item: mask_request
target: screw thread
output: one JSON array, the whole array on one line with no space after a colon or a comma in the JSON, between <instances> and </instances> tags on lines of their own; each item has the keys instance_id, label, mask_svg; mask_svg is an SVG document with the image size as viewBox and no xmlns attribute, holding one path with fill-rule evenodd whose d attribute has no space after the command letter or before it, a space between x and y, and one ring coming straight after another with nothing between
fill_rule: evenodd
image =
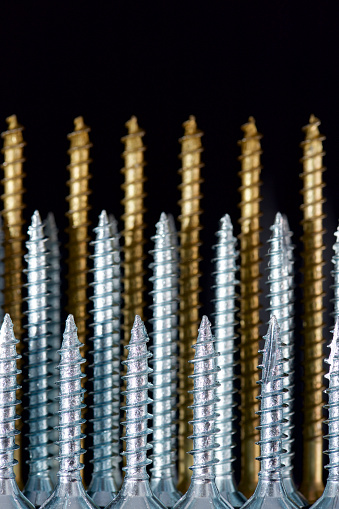
<instances>
[{"instance_id":1,"label":"screw thread","mask_svg":"<svg viewBox=\"0 0 339 509\"><path fill-rule=\"evenodd\" d=\"M70 173L70 178L67 183L69 190L69 194L66 199L69 203L69 210L66 214L69 220L69 226L67 230L69 235L68 250L69 254L68 261L68 293L69 299L68 306L69 312L74 315L78 326L78 337L81 342L85 344L86 336L86 322L88 318L87 309L88 300L87 295L88 260L88 228L90 224L88 217L88 212L90 209L88 198L91 193L89 186L89 180L91 176L89 173L89 165L92 161L89 155L90 149L92 145L89 140L89 136L90 128L85 125L82 117L77 117L74 121L74 131L67 136L70 141L70 148L68 151L70 158L70 163L67 167Z\"/></svg>"},{"instance_id":2,"label":"screw thread","mask_svg":"<svg viewBox=\"0 0 339 509\"><path fill-rule=\"evenodd\" d=\"M152 401L148 396L148 391L152 386L148 381L148 376L152 371L148 366L148 360L152 355L147 350L147 345L148 339L145 327L139 316L137 314L131 333L131 339L127 347L128 351L128 357L123 363L127 369L126 374L122 377L126 384L126 390L121 393L125 398L126 404L122 408L126 413L126 420L122 423L125 428L125 435L123 438L126 444L126 450L122 453L126 458L126 466L122 468L126 472L125 479L142 480L147 480L149 477L145 468L152 462L147 457L147 451L152 447L147 442L147 436L153 432L147 427L148 421L152 416L147 411L149 405Z\"/></svg>"},{"instance_id":3,"label":"screw thread","mask_svg":"<svg viewBox=\"0 0 339 509\"><path fill-rule=\"evenodd\" d=\"M68 315L62 345L60 350L59 376L58 384L59 386L59 423L58 427L59 435L59 454L58 458L59 464L59 471L58 475L68 478L68 480L80 480L80 472L83 467L80 460L80 456L86 452L81 446L81 439L85 438L85 435L81 433L81 426L85 423L85 419L81 418L82 409L86 406L82 402L85 391L82 387L81 379L85 377L81 372L81 365L85 362L80 353L80 348L82 344L78 339L76 326L72 315Z\"/></svg>"},{"instance_id":4,"label":"screw thread","mask_svg":"<svg viewBox=\"0 0 339 509\"><path fill-rule=\"evenodd\" d=\"M260 142L262 135L258 133L254 118L250 117L248 122L241 127L245 135L239 143L241 147L241 154L239 158L241 162L241 170L239 174L242 184L239 190L241 194L241 201L239 206L241 210L241 217L239 221L241 226L240 241L240 295L240 325L241 345L240 352L241 374L241 430L242 436L241 445L242 469L241 482L239 488L247 497L254 491L257 481L258 466L254 459L258 452L255 442L258 438L256 428L258 421L256 414L258 407L256 382L258 378L257 367L257 349L260 323L260 261L260 230L260 203L261 199L260 192L261 180L260 182L261 165L260 160L262 152Z\"/></svg>"},{"instance_id":5,"label":"screw thread","mask_svg":"<svg viewBox=\"0 0 339 509\"><path fill-rule=\"evenodd\" d=\"M138 125L136 116L132 116L130 120L125 124L128 130L128 134L122 138L124 149L122 156L124 160L124 166L121 171L125 180L123 185L124 195L122 202L124 206L124 213L122 217L124 224L123 234L124 238L124 265L124 305L123 312L124 318L125 344L129 342L130 332L136 314L143 316L143 310L145 305L143 294L145 289L144 282L144 246L145 242L144 235L145 224L144 219L144 199L146 195L144 191L144 184L146 180L144 176L144 155L145 147L142 140L145 133Z\"/></svg>"}]
</instances>

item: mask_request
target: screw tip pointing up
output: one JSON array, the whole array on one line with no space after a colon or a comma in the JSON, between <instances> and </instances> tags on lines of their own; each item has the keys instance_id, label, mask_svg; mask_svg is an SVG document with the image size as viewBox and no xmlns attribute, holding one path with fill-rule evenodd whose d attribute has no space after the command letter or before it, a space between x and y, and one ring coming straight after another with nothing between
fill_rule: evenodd
<instances>
[{"instance_id":1,"label":"screw tip pointing up","mask_svg":"<svg viewBox=\"0 0 339 509\"><path fill-rule=\"evenodd\" d=\"M205 314L202 318L200 325L199 330L197 341L197 343L200 343L208 340L212 340L211 324L207 316Z\"/></svg>"},{"instance_id":2,"label":"screw tip pointing up","mask_svg":"<svg viewBox=\"0 0 339 509\"><path fill-rule=\"evenodd\" d=\"M3 320L0 331L0 343L2 343L6 341L8 334L13 335L13 324L9 314L7 313L6 313Z\"/></svg>"},{"instance_id":3,"label":"screw tip pointing up","mask_svg":"<svg viewBox=\"0 0 339 509\"><path fill-rule=\"evenodd\" d=\"M222 230L226 230L233 229L233 226L229 214L225 214L220 220L220 227Z\"/></svg>"},{"instance_id":4,"label":"screw tip pointing up","mask_svg":"<svg viewBox=\"0 0 339 509\"><path fill-rule=\"evenodd\" d=\"M137 122L137 117L133 115L125 124L128 130L128 134L134 134L138 132L139 131L138 120Z\"/></svg>"},{"instance_id":5,"label":"screw tip pointing up","mask_svg":"<svg viewBox=\"0 0 339 509\"><path fill-rule=\"evenodd\" d=\"M99 216L99 227L103 227L104 226L109 225L109 221L108 216L106 210L102 210L102 211Z\"/></svg>"},{"instance_id":6,"label":"screw tip pointing up","mask_svg":"<svg viewBox=\"0 0 339 509\"><path fill-rule=\"evenodd\" d=\"M42 225L41 217L39 211L37 210L35 210L32 216L31 221L31 226L33 227L37 227Z\"/></svg>"},{"instance_id":7,"label":"screw tip pointing up","mask_svg":"<svg viewBox=\"0 0 339 509\"><path fill-rule=\"evenodd\" d=\"M71 314L69 314L66 321L65 330L65 334L67 334L78 331L75 323L74 316Z\"/></svg>"},{"instance_id":8,"label":"screw tip pointing up","mask_svg":"<svg viewBox=\"0 0 339 509\"><path fill-rule=\"evenodd\" d=\"M337 315L333 332L333 336L330 346L329 344L330 352L329 359L325 361L330 365L329 371L330 372L324 376L327 378L329 378L333 370L334 364L334 359L338 359L339 357L339 315Z\"/></svg>"},{"instance_id":9,"label":"screw tip pointing up","mask_svg":"<svg viewBox=\"0 0 339 509\"><path fill-rule=\"evenodd\" d=\"M144 324L139 315L136 315L134 321L131 333L130 343L138 342L147 340L147 336L146 331Z\"/></svg>"},{"instance_id":10,"label":"screw tip pointing up","mask_svg":"<svg viewBox=\"0 0 339 509\"><path fill-rule=\"evenodd\" d=\"M270 319L269 324L268 331L266 336L264 336L265 342L263 353L263 363L262 361L263 370L262 381L266 383L271 381L276 367L277 355L279 346L280 336L280 328L277 320L274 314Z\"/></svg>"}]
</instances>

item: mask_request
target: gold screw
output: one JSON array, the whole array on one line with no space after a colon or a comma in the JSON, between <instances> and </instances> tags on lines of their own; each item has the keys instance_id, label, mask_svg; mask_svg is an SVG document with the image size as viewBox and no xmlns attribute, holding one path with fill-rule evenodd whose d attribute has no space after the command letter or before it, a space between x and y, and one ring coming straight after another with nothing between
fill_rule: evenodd
<instances>
[{"instance_id":1,"label":"gold screw","mask_svg":"<svg viewBox=\"0 0 339 509\"><path fill-rule=\"evenodd\" d=\"M69 226L68 230L69 236L68 251L69 249L68 268L68 312L74 316L77 324L79 340L84 344L86 343L86 322L88 317L87 310L87 305L88 301L87 297L88 255L88 244L89 240L88 233L89 222L88 217L88 212L90 209L88 202L88 197L90 193L89 186L89 180L91 177L89 173L89 165L91 161L89 154L92 145L89 140L89 136L90 128L85 125L81 116L74 119L74 131L67 136L70 141L70 149L67 151L70 156L70 164L67 166L70 173L70 178L67 184L69 187L69 196L66 198L69 203L69 210L67 213L69 220ZM85 355L84 350L81 355Z\"/></svg>"},{"instance_id":2,"label":"gold screw","mask_svg":"<svg viewBox=\"0 0 339 509\"><path fill-rule=\"evenodd\" d=\"M259 463L255 458L260 455L259 446L255 444L259 439L259 434L255 427L259 425L259 419L255 412L260 409L256 397L258 393L257 383L258 377L257 369L258 361L259 334L260 318L259 290L260 274L260 200L260 179L261 167L260 158L262 153L260 141L262 136L257 131L254 118L250 117L248 122L241 127L245 135L239 143L241 147L241 170L239 174L242 184L239 190L241 194L241 217L239 221L241 225L240 242L240 254L241 258L240 273L240 290L241 296L240 307L241 361L241 396L242 400L241 433L241 481L238 489L248 498L254 491L257 484L259 468Z\"/></svg>"},{"instance_id":3,"label":"gold screw","mask_svg":"<svg viewBox=\"0 0 339 509\"><path fill-rule=\"evenodd\" d=\"M187 392L193 389L193 381L187 377L193 373L192 365L187 362L193 358L194 353L191 346L195 343L199 324L199 279L200 275L199 268L200 257L199 253L200 239L200 215L202 211L200 207L201 195L200 186L203 181L200 175L202 166L201 159L201 154L203 150L201 142L202 131L198 130L194 116L190 116L188 121L183 124L184 130L184 136L179 140L182 146L180 157L182 161L182 167L179 171L182 181L179 187L181 191L181 199L178 203L182 210L179 219L181 224L180 235L180 308L179 312L180 326L179 359L179 435L178 439L179 453L178 472L179 476L178 487L181 492L186 492L190 483L191 474L188 467L192 465L192 457L186 453L192 449L192 440L187 438L191 433L188 421L192 419L192 411L187 407L193 403L192 395Z\"/></svg>"},{"instance_id":4,"label":"gold screw","mask_svg":"<svg viewBox=\"0 0 339 509\"><path fill-rule=\"evenodd\" d=\"M124 245L123 249L124 255L124 290L123 294L124 302L123 312L124 320L124 345L128 344L135 317L136 314L143 319L143 311L145 304L143 297L144 287L144 242L144 214L145 210L144 205L144 184L145 180L144 173L144 153L145 149L142 139L145 133L138 125L137 118L133 116L125 124L129 133L121 139L125 148L122 156L124 160L124 167L121 171L124 175L125 181L122 187L124 194L123 204L125 209L122 218L124 222Z\"/></svg>"},{"instance_id":5,"label":"gold screw","mask_svg":"<svg viewBox=\"0 0 339 509\"><path fill-rule=\"evenodd\" d=\"M323 256L324 245L323 238L325 231L323 227L323 220L325 216L323 212L323 189L324 185L322 175L325 170L322 163L324 154L323 147L324 136L319 133L320 121L312 114L308 125L303 128L305 132L305 139L302 143L303 155L302 159L303 169L301 176L303 183L302 195L304 200L301 208L303 212L303 238L304 250L303 254L304 264L303 300L304 308L303 325L304 331L304 419L303 442L303 478L301 490L310 503L314 502L322 495L324 487L322 480L322 443L323 375L323 315L324 311L323 302L323 267L324 263Z\"/></svg>"}]
</instances>

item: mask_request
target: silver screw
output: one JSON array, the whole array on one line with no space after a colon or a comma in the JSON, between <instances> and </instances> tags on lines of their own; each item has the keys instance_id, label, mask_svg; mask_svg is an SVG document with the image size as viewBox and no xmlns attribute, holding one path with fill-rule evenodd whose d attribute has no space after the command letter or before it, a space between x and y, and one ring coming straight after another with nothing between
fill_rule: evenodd
<instances>
[{"instance_id":1,"label":"silver screw","mask_svg":"<svg viewBox=\"0 0 339 509\"><path fill-rule=\"evenodd\" d=\"M333 271L331 272L334 282L332 286L334 293L334 297L332 300L334 308L333 316L338 316L339 312L339 225L335 233L336 240L333 246L334 254L332 261L334 265Z\"/></svg>"},{"instance_id":2,"label":"silver screw","mask_svg":"<svg viewBox=\"0 0 339 509\"><path fill-rule=\"evenodd\" d=\"M217 401L216 390L218 386L217 377L219 370L217 363L218 354L215 352L214 341L211 330L211 324L205 315L200 326L197 341L193 347L195 351L194 359L190 361L194 366L194 374L189 376L193 379L193 420L189 423L193 425L193 433L190 437L193 441L193 449L190 453L193 457L193 464L190 468L193 472L190 486L187 492L177 503L173 508L178 509L186 508L195 509L207 507L218 509L231 509L231 505L221 496L215 482L215 465L218 461L215 456L215 451L218 446L216 442L216 435L219 431L216 427L216 420L218 416L216 412L216 405Z\"/></svg>"},{"instance_id":3,"label":"silver screw","mask_svg":"<svg viewBox=\"0 0 339 509\"><path fill-rule=\"evenodd\" d=\"M58 231L53 213L49 212L44 223L44 231L47 239L46 243L47 255L47 315L49 319L49 330L50 334L48 338L49 348L49 407L49 413L50 439L51 443L49 448L51 459L51 470L50 475L55 485L57 481L58 463L56 459L58 452L57 442L58 434L56 427L58 424L58 404L57 400L58 392L57 384L58 376L57 366L59 362L59 356L58 352L61 344L61 291L60 268L60 253L58 235Z\"/></svg>"},{"instance_id":4,"label":"silver screw","mask_svg":"<svg viewBox=\"0 0 339 509\"><path fill-rule=\"evenodd\" d=\"M284 486L288 495L300 508L309 506L308 502L295 486L293 478L293 460L294 456L293 445L293 435L294 369L294 301L293 291L294 287L293 276L293 248L291 242L292 234L289 229L287 218L277 212L274 223L271 227L272 235L268 242L270 246L268 252L268 266L269 302L268 313L274 314L279 323L282 346L282 355L284 359L283 370L286 375L284 379L284 404L283 413L285 421L283 425L283 447L282 462L283 466L282 473Z\"/></svg>"},{"instance_id":5,"label":"silver screw","mask_svg":"<svg viewBox=\"0 0 339 509\"><path fill-rule=\"evenodd\" d=\"M16 344L19 342L14 338L13 327L9 314L6 314L3 321L0 331L0 496L2 509L34 509L33 505L20 491L17 485L13 468L18 463L14 458L14 451L20 447L15 444L15 436L20 433L15 426L15 421L20 418L16 413L16 406L21 403L16 398L16 391L21 388L17 383L17 375L21 373L17 368L17 359L22 357L16 353Z\"/></svg>"},{"instance_id":6,"label":"silver screw","mask_svg":"<svg viewBox=\"0 0 339 509\"><path fill-rule=\"evenodd\" d=\"M81 364L85 362L80 353L80 347L83 346L78 339L76 326L73 315L68 315L62 344L60 349L59 378L58 382L59 388L59 423L58 427L59 433L59 454L58 459L59 463L58 482L51 496L43 505L42 509L62 509L66 507L74 509L98 509L86 493L83 486L80 472L83 467L80 461L80 456L86 452L81 447L81 440L86 436L81 433L81 426L85 421L81 416L81 411L85 406L82 402L85 390L81 386L81 379L86 376L81 373Z\"/></svg>"},{"instance_id":7,"label":"silver screw","mask_svg":"<svg viewBox=\"0 0 339 509\"><path fill-rule=\"evenodd\" d=\"M35 211L32 217L31 224L28 229L29 239L26 243L27 253L25 257L27 264L26 274L27 278L27 306L28 354L28 415L29 432L28 436L29 466L28 479L24 489L25 496L36 506L41 506L51 493L53 489L52 483L49 473L49 429L48 358L48 334L47 297L47 254L42 222L38 211Z\"/></svg>"},{"instance_id":8,"label":"silver screw","mask_svg":"<svg viewBox=\"0 0 339 509\"><path fill-rule=\"evenodd\" d=\"M177 388L177 371L173 365L177 358L173 354L173 326L177 329L177 315L173 313L173 298L175 282L175 274L173 274L174 247L172 241L169 222L166 214L162 213L159 221L156 226L156 234L153 238L154 244L154 249L151 253L154 261L150 266L154 272L151 278L153 285L152 295L153 299L153 317L151 321L153 325L153 331L151 335L153 342L151 349L153 354L152 364L153 400L153 438L152 442L153 450L152 458L153 464L151 471L151 487L153 492L166 507L171 508L181 497L180 492L176 489L173 476L175 469L175 451L173 447L173 427L175 423Z\"/></svg>"},{"instance_id":9,"label":"silver screw","mask_svg":"<svg viewBox=\"0 0 339 509\"><path fill-rule=\"evenodd\" d=\"M260 457L256 458L261 462L258 484L255 491L251 498L243 505L244 509L269 507L271 509L294 509L298 507L288 496L283 483L281 458L283 450L282 445L283 434L284 376L283 370L284 364L279 326L274 314L269 323L268 334L264 336L265 342L264 349L258 353L263 353L262 363L259 367L262 371L262 377L258 383L261 387L261 393L258 398L261 403L259 414L260 418L260 425L258 429L260 433Z\"/></svg>"},{"instance_id":10,"label":"silver screw","mask_svg":"<svg viewBox=\"0 0 339 509\"><path fill-rule=\"evenodd\" d=\"M338 509L339 505L339 451L338 447L339 439L339 414L338 410L339 394L339 316L337 315L333 334L333 338L330 347L330 352L329 359L324 359L329 366L329 371L325 376L329 381L329 387L325 391L328 396L328 404L324 407L328 409L328 418L325 422L328 426L328 433L325 437L328 441L328 450L324 451L329 457L329 464L324 467L329 471L326 485L322 495L312 507L316 509Z\"/></svg>"},{"instance_id":11,"label":"silver screw","mask_svg":"<svg viewBox=\"0 0 339 509\"><path fill-rule=\"evenodd\" d=\"M119 426L119 407L113 398L114 374L113 370L114 354L113 350L114 342L114 275L113 270L114 262L113 245L110 225L106 211L101 211L98 225L94 230L96 236L95 241L91 243L94 247L94 253L91 257L93 261L93 274L94 280L91 284L93 291L91 299L93 303L93 339L93 367L93 443L92 447L93 451L93 472L91 481L87 492L99 507L106 507L116 495L117 487L114 481L113 472L113 459L116 453L113 449L113 429ZM120 336L118 343L120 347Z\"/></svg>"},{"instance_id":12,"label":"silver screw","mask_svg":"<svg viewBox=\"0 0 339 509\"><path fill-rule=\"evenodd\" d=\"M238 269L236 262L238 255L236 248L236 240L233 235L233 227L230 218L227 214L220 219L220 227L216 234L219 242L213 247L216 257L212 260L215 266L215 270L213 274L214 284L213 288L214 292L214 313L215 325L213 329L215 340L215 348L219 355L217 364L221 368L218 377L219 387L215 388L218 400L216 404L216 411L219 415L216 420L216 424L220 431L215 435L219 445L215 452L215 456L218 461L215 467L216 479L216 484L222 496L235 508L241 507L246 502L246 497L237 490L234 477L233 464L234 458L232 452L234 446L232 438L234 433L233 428L234 414L233 409L235 405L234 396L235 390L234 385L235 373L234 375L235 329L236 324L235 317L236 310L235 301L236 296L235 287L238 282L236 279L235 274Z\"/></svg>"},{"instance_id":13,"label":"silver screw","mask_svg":"<svg viewBox=\"0 0 339 509\"><path fill-rule=\"evenodd\" d=\"M128 358L123 363L127 368L126 375L122 377L126 382L126 390L122 393L126 398L126 405L122 408L126 411L125 432L124 440L126 444L126 450L122 453L126 457L125 478L120 491L115 499L108 505L107 509L119 508L130 509L164 509L163 504L156 498L151 489L146 468L152 462L147 457L147 453L151 446L147 442L147 437L152 431L147 427L148 421L152 416L148 413L148 405L152 402L148 396L148 391L152 386L148 381L148 376L152 371L148 366L148 359L152 356L147 350L148 337L142 319L137 314L131 333L131 337L128 347Z\"/></svg>"}]
</instances>

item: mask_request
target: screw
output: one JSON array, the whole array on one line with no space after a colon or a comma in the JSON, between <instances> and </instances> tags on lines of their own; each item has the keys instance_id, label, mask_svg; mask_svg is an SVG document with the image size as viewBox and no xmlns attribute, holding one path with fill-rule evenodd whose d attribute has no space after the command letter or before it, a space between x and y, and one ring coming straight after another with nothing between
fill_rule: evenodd
<instances>
[{"instance_id":1,"label":"screw","mask_svg":"<svg viewBox=\"0 0 339 509\"><path fill-rule=\"evenodd\" d=\"M255 492L243 507L243 509L269 507L273 509L284 508L296 509L298 506L288 498L282 479L282 467L281 458L283 450L282 445L283 434L284 376L283 369L285 361L282 354L282 346L280 336L280 329L276 318L273 314L270 320L267 334L264 338L265 342L264 349L258 353L263 353L262 363L259 367L262 371L262 378L258 383L261 387L261 393L258 397L261 403L259 412L260 420L260 440L258 444L260 448L260 457L257 458L261 464L258 483Z\"/></svg>"},{"instance_id":2,"label":"screw","mask_svg":"<svg viewBox=\"0 0 339 509\"><path fill-rule=\"evenodd\" d=\"M203 316L201 323L196 344L191 347L195 349L195 355L191 362L194 367L194 373L190 376L193 381L193 406L193 420L189 422L193 427L193 433L190 437L193 441L193 449L190 453L193 457L193 464L190 468L193 472L189 488L185 495L174 505L175 509L181 509L185 507L193 508L212 507L218 509L231 509L231 505L221 496L215 483L215 465L218 461L215 456L215 451L218 446L215 440L216 435L219 431L216 427L216 420L218 416L216 412L216 405L217 401L216 390L218 386L217 375L220 370L217 365L217 354L214 347L214 339L211 332L211 325L206 316Z\"/></svg>"},{"instance_id":3,"label":"screw","mask_svg":"<svg viewBox=\"0 0 339 509\"><path fill-rule=\"evenodd\" d=\"M181 209L179 220L181 224L180 233L180 301L179 320L180 324L179 361L179 435L178 439L179 445L179 457L178 470L180 491L185 492L189 485L191 475L188 468L191 463L192 458L185 453L191 448L191 442L188 438L189 432L188 422L192 415L190 408L192 401L189 390L192 386L192 381L186 376L192 372L192 368L187 363L192 357L191 345L195 342L199 319L199 296L200 290L199 283L200 273L199 269L200 255L199 251L200 243L200 235L201 195L200 186L203 181L200 175L203 165L201 161L201 154L203 150L201 142L202 132L197 127L195 116L191 116L183 125L184 129L184 136L180 139L182 167L179 171L182 181L179 187L181 194L179 205Z\"/></svg>"},{"instance_id":4,"label":"screw","mask_svg":"<svg viewBox=\"0 0 339 509\"><path fill-rule=\"evenodd\" d=\"M80 349L82 343L78 340L77 331L73 315L68 315L60 351L59 378L58 382L59 388L59 423L58 427L59 433L59 454L58 459L59 463L58 482L51 496L43 505L42 509L63 509L67 507L77 508L98 509L84 490L81 478L81 470L83 466L81 462L81 457L85 452L81 447L81 439L85 438L81 431L81 425L86 421L81 416L82 409L86 406L82 403L84 392L81 381L86 376L81 373L81 365L87 361L81 356Z\"/></svg>"},{"instance_id":5,"label":"screw","mask_svg":"<svg viewBox=\"0 0 339 509\"><path fill-rule=\"evenodd\" d=\"M261 199L260 192L261 180L260 182L261 165L260 158L262 153L260 141L262 136L257 131L254 118L250 117L248 122L242 126L244 137L239 143L241 147L241 170L239 174L241 178L242 184L240 188L241 198L240 206L241 214L240 222L241 226L240 243L240 295L240 328L241 344L240 348L242 413L241 418L241 480L239 488L248 498L253 492L256 485L259 466L255 460L259 450L255 442L260 435L255 431L259 421L255 414L259 407L256 401L257 389L257 355L260 321L260 255L260 203Z\"/></svg>"},{"instance_id":6,"label":"screw","mask_svg":"<svg viewBox=\"0 0 339 509\"><path fill-rule=\"evenodd\" d=\"M94 246L94 253L91 257L93 261L93 271L94 280L91 284L94 293L91 299L93 303L93 346L93 403L92 407L93 411L93 448L93 473L88 493L96 504L100 507L106 507L116 494L117 488L113 475L114 467L119 466L117 462L113 463L113 458L117 453L113 449L113 429L119 428L120 419L119 402L113 399L114 373L114 348L120 347L120 337L113 337L115 329L114 316L114 311L116 307L117 295L114 299L115 285L113 269L114 263L114 250L111 228L106 211L102 211L99 217L99 224L94 230L96 237L95 241L90 244ZM118 339L118 344L113 342Z\"/></svg>"},{"instance_id":7,"label":"screw","mask_svg":"<svg viewBox=\"0 0 339 509\"><path fill-rule=\"evenodd\" d=\"M294 386L294 332L293 279L293 257L291 239L287 218L277 213L272 228L272 235L269 241L270 247L268 253L269 262L268 266L269 302L268 313L274 314L280 325L280 336L283 344L282 353L284 359L283 370L286 375L284 379L284 404L283 413L285 421L283 425L283 446L285 451L282 455L283 467L282 471L283 483L289 498L293 500L298 507L308 507L309 503L297 490L292 476L294 454L293 449L293 431L294 427L293 420Z\"/></svg>"},{"instance_id":8,"label":"screw","mask_svg":"<svg viewBox=\"0 0 339 509\"><path fill-rule=\"evenodd\" d=\"M31 224L28 229L29 239L26 243L27 251L25 258L27 265L25 271L27 278L27 306L28 354L28 365L27 369L28 379L28 415L29 433L28 437L29 465L28 479L24 491L25 496L36 506L41 506L54 489L49 474L49 417L48 378L48 341L47 290L47 253L43 228L39 212L35 211L32 217Z\"/></svg>"},{"instance_id":9,"label":"screw","mask_svg":"<svg viewBox=\"0 0 339 509\"><path fill-rule=\"evenodd\" d=\"M14 458L14 452L19 446L15 444L15 438L19 433L15 426L15 421L20 418L16 413L16 406L20 403L16 398L16 391L21 388L17 383L17 375L21 373L17 368L17 361L20 357L16 352L16 346L18 342L14 336L12 322L8 313L6 314L2 323L0 334L0 479L1 507L4 509L21 509L25 508L34 509L33 505L20 491L16 482L13 467L18 463Z\"/></svg>"},{"instance_id":10,"label":"screw","mask_svg":"<svg viewBox=\"0 0 339 509\"><path fill-rule=\"evenodd\" d=\"M230 217L226 214L220 221L220 229L216 234L219 242L214 246L215 256L213 261L215 265L214 280L214 310L215 324L214 329L216 351L219 353L218 364L220 371L218 378L220 385L216 389L216 395L218 399L216 403L216 411L219 415L216 419L216 425L220 430L216 436L219 446L214 453L218 462L215 467L216 479L216 484L222 496L235 508L241 507L247 499L236 488L232 464L234 460L232 452L234 445L232 439L234 433L233 429L234 413L233 409L235 405L234 396L235 391L234 384L235 376L234 372L235 332L236 321L235 316L236 311L235 302L236 295L235 287L238 282L234 276L238 268L236 262L238 255L236 248L236 240L233 235L233 228Z\"/></svg>"},{"instance_id":11,"label":"screw","mask_svg":"<svg viewBox=\"0 0 339 509\"><path fill-rule=\"evenodd\" d=\"M126 444L126 450L122 453L126 458L126 467L123 468L126 473L122 487L116 498L108 505L106 509L115 509L121 507L125 509L141 509L145 508L164 509L163 505L154 495L151 489L146 468L151 462L147 457L147 451L152 447L147 442L147 436L153 432L147 427L148 419L152 417L147 411L148 405L152 402L148 396L148 391L152 386L148 381L148 376L152 371L148 366L148 360L152 355L147 350L148 337L142 319L137 314L131 333L131 337L128 347L128 358L123 363L127 368L126 374L123 378L126 383L126 390L122 392L126 399L126 404L122 409L126 411L125 432L124 440Z\"/></svg>"},{"instance_id":12,"label":"screw","mask_svg":"<svg viewBox=\"0 0 339 509\"><path fill-rule=\"evenodd\" d=\"M323 236L325 232L323 225L324 216L323 211L323 179L322 175L325 170L322 163L324 154L323 147L324 136L319 133L320 121L312 114L308 125L304 127L305 139L302 143L303 153L303 172L300 176L303 180L303 203L301 207L303 214L303 237L304 251L302 255L304 260L303 304L304 308L304 413L303 448L303 478L301 490L311 503L315 502L322 494L324 487L322 479L323 468L322 463L323 434L322 430L323 388L323 315L324 311L323 302L323 268L324 262L323 253L324 247Z\"/></svg>"},{"instance_id":13,"label":"screw","mask_svg":"<svg viewBox=\"0 0 339 509\"><path fill-rule=\"evenodd\" d=\"M61 325L61 292L60 269L60 253L58 237L58 231L53 213L49 212L44 223L44 231L46 236L47 272L47 314L49 321L49 329L50 333L48 338L49 348L48 354L49 356L49 420L50 430L49 435L51 443L49 447L51 460L51 468L50 475L55 485L57 480L58 464L56 460L58 449L56 442L58 437L58 433L56 427L58 424L58 401L57 403L58 389L56 383L58 379L57 367L59 360L58 350L60 349Z\"/></svg>"},{"instance_id":14,"label":"screw","mask_svg":"<svg viewBox=\"0 0 339 509\"><path fill-rule=\"evenodd\" d=\"M153 368L153 407L153 452L152 457L153 463L151 481L151 487L154 494L166 507L171 508L182 496L175 487L173 476L175 471L175 449L173 449L173 430L175 423L177 384L176 355L173 359L173 327L177 329L174 319L178 315L173 313L173 295L176 291L172 288L177 285L177 280L173 271L174 252L175 248L172 243L172 234L167 216L163 212L156 226L156 234L152 239L155 245L152 253L154 262L150 265L154 272L151 278L153 285L153 308L153 331L151 335L153 342L152 350L153 354L152 364Z\"/></svg>"}]
</instances>

